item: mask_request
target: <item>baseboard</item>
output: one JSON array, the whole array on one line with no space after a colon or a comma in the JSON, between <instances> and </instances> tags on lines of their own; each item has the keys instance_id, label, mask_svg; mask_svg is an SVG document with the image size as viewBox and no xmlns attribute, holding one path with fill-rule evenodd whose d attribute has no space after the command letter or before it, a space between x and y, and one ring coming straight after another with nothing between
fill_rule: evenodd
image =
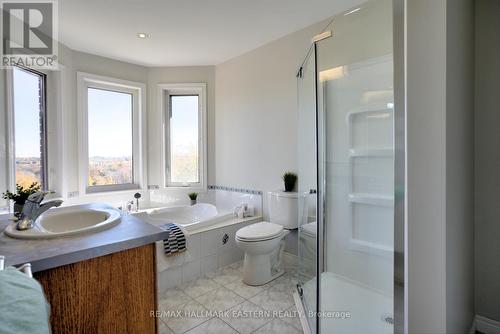
<instances>
[{"instance_id":1,"label":"baseboard","mask_svg":"<svg viewBox=\"0 0 500 334\"><path fill-rule=\"evenodd\" d=\"M473 321L473 322L470 333L474 333L478 331L485 334L500 334L500 322L495 320L490 319L482 316L476 315Z\"/></svg>"}]
</instances>

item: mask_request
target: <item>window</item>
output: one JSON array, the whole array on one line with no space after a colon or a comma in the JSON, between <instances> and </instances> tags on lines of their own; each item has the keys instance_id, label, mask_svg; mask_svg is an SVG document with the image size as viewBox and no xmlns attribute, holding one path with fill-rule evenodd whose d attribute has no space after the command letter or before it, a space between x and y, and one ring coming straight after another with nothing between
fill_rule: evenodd
<instances>
[{"instance_id":1,"label":"window","mask_svg":"<svg viewBox=\"0 0 500 334\"><path fill-rule=\"evenodd\" d=\"M142 175L141 154L142 150L141 125L141 102L144 91L142 84L126 82L109 78L105 78L79 73L79 91L81 124L80 147L81 187L84 192L89 193L108 191L137 189L142 186Z\"/></svg>"},{"instance_id":2,"label":"window","mask_svg":"<svg viewBox=\"0 0 500 334\"><path fill-rule=\"evenodd\" d=\"M35 182L39 183L43 189L47 189L47 159L46 136L46 78L45 74L35 71L19 67L14 67L12 71L11 85L12 93L11 121L11 125L13 148L13 175L14 183L26 187Z\"/></svg>"},{"instance_id":3,"label":"window","mask_svg":"<svg viewBox=\"0 0 500 334\"><path fill-rule=\"evenodd\" d=\"M206 111L205 84L179 84L177 85L159 85L162 91L165 122L165 179L167 187L195 187L202 188L206 187Z\"/></svg>"}]
</instances>

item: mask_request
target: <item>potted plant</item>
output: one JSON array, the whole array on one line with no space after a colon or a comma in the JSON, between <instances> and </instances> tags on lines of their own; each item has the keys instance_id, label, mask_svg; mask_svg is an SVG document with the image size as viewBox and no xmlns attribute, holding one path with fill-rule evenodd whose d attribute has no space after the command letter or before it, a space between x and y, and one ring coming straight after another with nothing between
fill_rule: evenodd
<instances>
[{"instance_id":1,"label":"potted plant","mask_svg":"<svg viewBox=\"0 0 500 334\"><path fill-rule=\"evenodd\" d=\"M188 193L188 197L189 197L191 201L191 205L195 205L197 203L197 199L198 193L194 192L190 192L192 193Z\"/></svg>"},{"instance_id":2,"label":"potted plant","mask_svg":"<svg viewBox=\"0 0 500 334\"><path fill-rule=\"evenodd\" d=\"M21 185L17 184L16 187L16 193L13 193L8 190L2 194L3 199L10 200L14 201L14 216L19 217L23 209L24 204L30 195L39 191L40 191L41 187L37 182L33 182L30 186L26 188Z\"/></svg>"},{"instance_id":3,"label":"potted plant","mask_svg":"<svg viewBox=\"0 0 500 334\"><path fill-rule=\"evenodd\" d=\"M290 192L294 191L297 179L297 175L295 173L291 172L287 172L283 174L282 178L284 182L285 188L285 192Z\"/></svg>"}]
</instances>

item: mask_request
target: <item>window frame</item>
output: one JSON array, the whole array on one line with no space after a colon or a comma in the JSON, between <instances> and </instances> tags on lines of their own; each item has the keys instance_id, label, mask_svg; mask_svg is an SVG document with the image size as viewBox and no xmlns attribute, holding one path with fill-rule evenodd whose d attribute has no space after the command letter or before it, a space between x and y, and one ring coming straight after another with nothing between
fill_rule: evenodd
<instances>
[{"instance_id":1,"label":"window frame","mask_svg":"<svg viewBox=\"0 0 500 334\"><path fill-rule=\"evenodd\" d=\"M145 173L146 169L145 162L145 142L144 138L145 132L145 92L146 88L145 84L141 83L101 76L82 72L77 72L78 86L78 139L79 151L78 155L79 165L79 190L80 194L88 195L120 191L143 190L146 184ZM121 93L132 94L132 183L120 184L88 186L89 162L88 103L88 89L90 88L111 91Z\"/></svg>"},{"instance_id":2,"label":"window frame","mask_svg":"<svg viewBox=\"0 0 500 334\"><path fill-rule=\"evenodd\" d=\"M10 189L15 190L16 186L16 167L15 122L14 89L14 69L6 69L7 107L7 137L9 141L7 147L7 174L8 180L7 184ZM15 66L20 70L34 74L42 78L41 82L42 88L42 101L40 102L42 111L41 119L40 123L42 128L41 130L40 143L41 148L40 153L40 162L42 190L47 191L49 188L49 161L48 156L49 152L48 147L48 125L47 94L47 73L22 66Z\"/></svg>"},{"instance_id":3,"label":"window frame","mask_svg":"<svg viewBox=\"0 0 500 334\"><path fill-rule=\"evenodd\" d=\"M206 88L206 83L183 83L181 84L158 84L160 110L162 117L162 139L161 143L162 149L162 159L163 183L165 188L174 189L207 190L207 111ZM198 182L192 182L188 183L171 181L170 140L170 119L171 105L170 107L171 96L193 96L198 95L198 171L199 175Z\"/></svg>"}]
</instances>

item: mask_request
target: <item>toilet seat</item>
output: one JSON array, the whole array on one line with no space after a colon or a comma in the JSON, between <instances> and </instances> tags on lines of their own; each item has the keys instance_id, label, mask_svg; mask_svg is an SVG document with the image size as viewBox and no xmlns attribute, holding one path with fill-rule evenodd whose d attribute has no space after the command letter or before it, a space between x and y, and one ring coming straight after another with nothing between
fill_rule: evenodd
<instances>
[{"instance_id":1,"label":"toilet seat","mask_svg":"<svg viewBox=\"0 0 500 334\"><path fill-rule=\"evenodd\" d=\"M318 222L314 221L313 222L302 225L301 228L302 235L315 238L317 234L317 223Z\"/></svg>"},{"instance_id":2,"label":"toilet seat","mask_svg":"<svg viewBox=\"0 0 500 334\"><path fill-rule=\"evenodd\" d=\"M236 233L236 239L243 242L253 242L264 241L274 239L283 236L283 227L284 226L268 222L262 222L249 225L240 229Z\"/></svg>"}]
</instances>

